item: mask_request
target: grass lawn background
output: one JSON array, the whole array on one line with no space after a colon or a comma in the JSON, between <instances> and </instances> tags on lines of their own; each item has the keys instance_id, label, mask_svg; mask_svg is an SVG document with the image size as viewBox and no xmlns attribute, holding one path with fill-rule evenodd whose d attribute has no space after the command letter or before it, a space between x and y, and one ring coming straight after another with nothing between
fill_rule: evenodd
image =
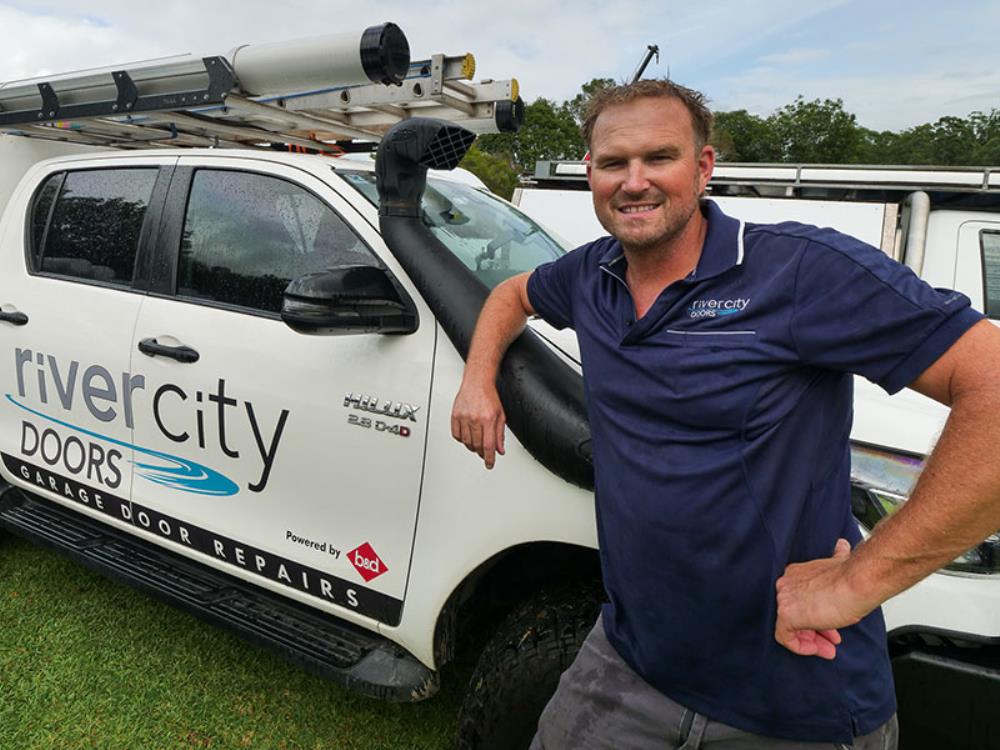
<instances>
[{"instance_id":1,"label":"grass lawn background","mask_svg":"<svg viewBox=\"0 0 1000 750\"><path fill-rule=\"evenodd\" d=\"M442 672L442 691L431 700L416 704L388 704L358 695L313 675L194 617L106 579L61 556L0 532L0 748L4 750L194 748L329 749L333 750L434 749L451 748L459 708L472 666L446 667Z\"/></svg>"}]
</instances>

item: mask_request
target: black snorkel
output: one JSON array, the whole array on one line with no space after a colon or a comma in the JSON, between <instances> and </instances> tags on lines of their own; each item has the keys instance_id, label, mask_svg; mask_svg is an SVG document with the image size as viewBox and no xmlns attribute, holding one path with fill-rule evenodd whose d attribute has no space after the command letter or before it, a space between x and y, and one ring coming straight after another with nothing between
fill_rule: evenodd
<instances>
[{"instance_id":1,"label":"black snorkel","mask_svg":"<svg viewBox=\"0 0 1000 750\"><path fill-rule=\"evenodd\" d=\"M411 278L461 356L466 359L475 324L490 290L432 234L422 221L421 203L428 169L454 170L475 139L475 133L441 120L416 118L402 121L389 130L379 145L376 164L380 225L383 240ZM582 378L531 331L527 330L512 344L502 363L497 385L508 423L515 436L537 460L558 476L582 488L593 489L593 468Z\"/></svg>"}]
</instances>

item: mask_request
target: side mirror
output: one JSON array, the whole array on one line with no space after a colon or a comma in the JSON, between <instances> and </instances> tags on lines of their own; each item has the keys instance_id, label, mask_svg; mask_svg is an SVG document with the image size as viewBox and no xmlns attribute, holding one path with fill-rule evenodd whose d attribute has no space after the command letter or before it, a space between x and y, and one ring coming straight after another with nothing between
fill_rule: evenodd
<instances>
[{"instance_id":1,"label":"side mirror","mask_svg":"<svg viewBox=\"0 0 1000 750\"><path fill-rule=\"evenodd\" d=\"M290 282L284 292L281 317L284 322L297 332L311 334L346 334L363 333L406 334L414 332L418 325L417 315L412 305L405 302L387 272L377 267L361 265L336 267L303 276Z\"/></svg>"}]
</instances>

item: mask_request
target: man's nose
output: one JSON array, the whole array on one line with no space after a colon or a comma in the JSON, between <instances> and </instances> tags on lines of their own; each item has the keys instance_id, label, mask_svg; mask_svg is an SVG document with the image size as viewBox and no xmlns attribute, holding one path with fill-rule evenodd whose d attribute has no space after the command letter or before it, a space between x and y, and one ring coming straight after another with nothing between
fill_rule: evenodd
<instances>
[{"instance_id":1,"label":"man's nose","mask_svg":"<svg viewBox=\"0 0 1000 750\"><path fill-rule=\"evenodd\" d=\"M645 165L638 160L628 162L625 180L622 186L623 191L632 194L643 193L650 185Z\"/></svg>"}]
</instances>

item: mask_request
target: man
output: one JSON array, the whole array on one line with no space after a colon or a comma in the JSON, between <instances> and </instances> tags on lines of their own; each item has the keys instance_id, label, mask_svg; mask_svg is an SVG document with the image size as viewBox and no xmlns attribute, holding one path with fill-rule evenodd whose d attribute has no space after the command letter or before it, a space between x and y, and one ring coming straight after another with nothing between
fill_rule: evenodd
<instances>
[{"instance_id":1,"label":"man","mask_svg":"<svg viewBox=\"0 0 1000 750\"><path fill-rule=\"evenodd\" d=\"M842 234L796 224L744 225L700 198L712 174L711 117L700 94L665 81L643 81L605 91L592 104L583 130L593 157L587 170L597 216L610 235L497 287L482 309L453 413L452 434L492 466L503 450L504 416L494 384L502 354L535 312L557 327L573 326L579 339L593 440L599 543L608 604L542 717L533 748L721 748L895 747L895 702L880 605L1000 528L1000 474L991 458L1000 437L1000 334L958 294L934 290L880 252ZM862 374L893 393L906 385L952 407L950 419L910 500L863 545L849 503L849 441L853 373Z\"/></svg>"}]
</instances>

